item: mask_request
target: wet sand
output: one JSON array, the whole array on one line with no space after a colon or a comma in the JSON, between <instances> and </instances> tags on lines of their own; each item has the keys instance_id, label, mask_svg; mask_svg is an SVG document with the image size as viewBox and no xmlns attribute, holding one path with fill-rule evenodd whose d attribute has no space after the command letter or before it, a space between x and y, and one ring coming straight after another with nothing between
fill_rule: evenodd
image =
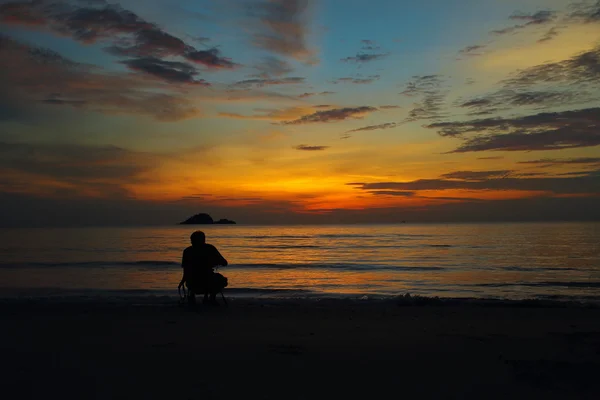
<instances>
[{"instance_id":1,"label":"wet sand","mask_svg":"<svg viewBox=\"0 0 600 400\"><path fill-rule=\"evenodd\" d=\"M230 300L229 307L201 308L196 313L179 307L173 302L146 304L0 302L0 352L2 356L2 397L8 399L56 398L91 399L360 399L403 398L426 399L600 399L600 308L457 303L413 305L393 302L303 301Z\"/></svg>"}]
</instances>

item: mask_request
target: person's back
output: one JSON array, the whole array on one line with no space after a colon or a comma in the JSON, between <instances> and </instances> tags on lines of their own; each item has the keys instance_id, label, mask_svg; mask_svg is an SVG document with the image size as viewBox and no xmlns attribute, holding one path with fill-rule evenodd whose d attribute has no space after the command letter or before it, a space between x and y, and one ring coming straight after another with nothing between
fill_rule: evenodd
<instances>
[{"instance_id":1,"label":"person's back","mask_svg":"<svg viewBox=\"0 0 600 400\"><path fill-rule=\"evenodd\" d=\"M227 278L219 274L214 273L213 268L217 266L227 266L227 261L213 245L205 243L205 237L204 233L200 231L196 231L191 236L192 245L184 250L182 258L182 266L184 270L184 274L180 286L185 282L189 290L189 299L190 303L195 303L195 293L204 293L204 301L207 302L209 293L211 303L216 303L216 294L222 290L227 284Z\"/></svg>"}]
</instances>

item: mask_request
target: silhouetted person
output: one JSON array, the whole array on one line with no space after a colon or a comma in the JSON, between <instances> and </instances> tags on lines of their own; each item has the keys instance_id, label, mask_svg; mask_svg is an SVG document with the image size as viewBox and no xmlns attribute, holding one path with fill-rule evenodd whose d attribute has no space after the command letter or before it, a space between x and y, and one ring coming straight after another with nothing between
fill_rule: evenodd
<instances>
[{"instance_id":1,"label":"silhouetted person","mask_svg":"<svg viewBox=\"0 0 600 400\"><path fill-rule=\"evenodd\" d=\"M213 268L217 266L227 266L228 262L219 252L214 246L205 242L205 234L200 231L195 231L190 237L192 245L184 250L182 258L183 277L179 285L180 288L185 283L188 289L188 298L189 304L194 305L196 304L195 294L204 293L204 298L203 303L217 305L216 296L223 288L227 286L227 278L220 274L214 272Z\"/></svg>"}]
</instances>

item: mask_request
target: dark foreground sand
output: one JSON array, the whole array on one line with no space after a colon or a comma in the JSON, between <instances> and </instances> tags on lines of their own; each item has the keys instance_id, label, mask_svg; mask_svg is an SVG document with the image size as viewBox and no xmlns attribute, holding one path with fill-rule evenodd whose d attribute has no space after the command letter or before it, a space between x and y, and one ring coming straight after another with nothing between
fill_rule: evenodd
<instances>
[{"instance_id":1,"label":"dark foreground sand","mask_svg":"<svg viewBox=\"0 0 600 400\"><path fill-rule=\"evenodd\" d=\"M451 304L399 305L394 302L274 302L238 300L230 302L230 307L189 312L172 303L148 305L0 302L1 397L5 399L318 399L575 399L579 398L600 399L600 308Z\"/></svg>"}]
</instances>

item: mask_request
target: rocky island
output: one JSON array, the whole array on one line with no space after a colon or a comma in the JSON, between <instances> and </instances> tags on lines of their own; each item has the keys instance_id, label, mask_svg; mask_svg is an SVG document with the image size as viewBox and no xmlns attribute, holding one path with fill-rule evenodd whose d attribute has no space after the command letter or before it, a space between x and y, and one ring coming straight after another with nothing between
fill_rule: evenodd
<instances>
[{"instance_id":1,"label":"rocky island","mask_svg":"<svg viewBox=\"0 0 600 400\"><path fill-rule=\"evenodd\" d=\"M200 213L190 217L184 221L179 224L193 224L191 225L198 224L236 224L236 222L231 220L225 219L221 219L214 221L210 215L205 213Z\"/></svg>"}]
</instances>

